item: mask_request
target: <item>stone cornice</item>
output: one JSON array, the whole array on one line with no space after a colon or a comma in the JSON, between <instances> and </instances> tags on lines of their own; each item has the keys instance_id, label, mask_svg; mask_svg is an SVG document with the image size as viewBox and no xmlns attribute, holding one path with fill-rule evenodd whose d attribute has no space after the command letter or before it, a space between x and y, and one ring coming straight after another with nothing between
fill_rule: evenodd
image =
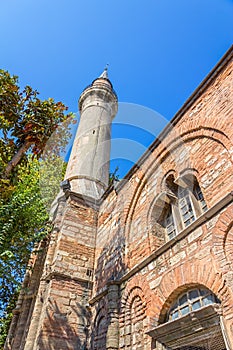
<instances>
[{"instance_id":1,"label":"stone cornice","mask_svg":"<svg viewBox=\"0 0 233 350\"><path fill-rule=\"evenodd\" d=\"M49 281L53 279L60 279L71 280L79 282L91 284L92 285L93 283L94 282L89 279L85 279L80 277L75 277L71 275L57 271L54 270L43 276L42 275L41 281Z\"/></svg>"},{"instance_id":2,"label":"stone cornice","mask_svg":"<svg viewBox=\"0 0 233 350\"><path fill-rule=\"evenodd\" d=\"M99 210L100 200L96 200L93 198L88 196L82 195L72 191L66 189L65 194L66 199L70 199L73 200L81 205L85 206L86 207L90 207L95 210L97 211Z\"/></svg>"}]
</instances>

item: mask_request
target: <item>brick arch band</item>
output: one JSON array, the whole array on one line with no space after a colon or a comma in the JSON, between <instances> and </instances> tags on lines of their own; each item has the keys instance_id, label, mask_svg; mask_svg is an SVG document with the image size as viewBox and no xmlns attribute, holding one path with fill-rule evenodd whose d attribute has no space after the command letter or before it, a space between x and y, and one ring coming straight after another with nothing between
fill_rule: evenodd
<instances>
[{"instance_id":1,"label":"brick arch band","mask_svg":"<svg viewBox=\"0 0 233 350\"><path fill-rule=\"evenodd\" d=\"M146 316L150 317L156 313L155 310L158 310L158 305L162 303L156 298L156 297L151 290L149 284L144 276L136 275L128 282L121 298L120 317L124 317L125 313L129 311L133 301L135 297L139 297L141 299L145 306L145 310Z\"/></svg>"},{"instance_id":2,"label":"brick arch band","mask_svg":"<svg viewBox=\"0 0 233 350\"><path fill-rule=\"evenodd\" d=\"M226 210L221 213L217 221L213 230L213 247L212 252L215 257L218 264L221 270L226 273L233 270L233 204L231 204Z\"/></svg>"},{"instance_id":3,"label":"brick arch band","mask_svg":"<svg viewBox=\"0 0 233 350\"><path fill-rule=\"evenodd\" d=\"M144 173L140 172L140 181L135 188L130 200L126 204L127 211L125 214L125 236L128 241L128 239L130 234L132 218L134 213L135 208L142 192L148 180L153 174L160 165L161 163L161 159L164 159L170 155L177 149L186 143L194 139L201 138L208 138L220 144L227 150L231 148L232 144L228 137L222 132L216 129L203 127L204 128L199 128L193 129L188 132L184 132L177 137L168 141L161 151L156 161L153 158L146 168ZM184 160L183 167L186 168L190 168L190 164L186 164ZM232 162L231 156L230 158L231 164Z\"/></svg>"},{"instance_id":4,"label":"brick arch band","mask_svg":"<svg viewBox=\"0 0 233 350\"><path fill-rule=\"evenodd\" d=\"M191 263L188 261L172 269L162 276L160 281L154 290L151 289L145 277L138 275L128 282L121 299L121 312L120 310L121 323L123 322L124 316L129 310L133 300L138 295L146 305L146 316L159 320L161 322L164 320L165 314L170 307L172 303L178 296L181 292L194 287L202 286L207 288L215 294L221 302L223 309L223 314L233 318L233 309L226 307L233 304L233 294L230 288L228 287L222 274L216 271L211 261L207 263L197 260Z\"/></svg>"},{"instance_id":5,"label":"brick arch band","mask_svg":"<svg viewBox=\"0 0 233 350\"><path fill-rule=\"evenodd\" d=\"M150 320L155 318L159 313L163 303L159 297L151 290L148 282L143 276L137 275L128 282L121 298L120 317L120 326L123 327L125 323L125 317L130 313L130 309L133 302L136 297L139 297L142 301L143 305L145 308L145 315L147 319L146 323L149 327Z\"/></svg>"},{"instance_id":6,"label":"brick arch band","mask_svg":"<svg viewBox=\"0 0 233 350\"><path fill-rule=\"evenodd\" d=\"M157 278L158 282L153 290L150 287L145 277L138 275L134 277L128 282L121 299L120 322L120 327L125 326L125 315L130 312L130 307L135 297L139 296L145 304L145 310L147 318L147 324L150 325L150 322L157 322L161 323L165 321L166 314L171 305L181 292L185 291L190 288L197 288L201 286L207 288L218 297L221 302L223 312L223 316L227 316L229 318L233 318L233 309L228 306L233 304L233 294L231 288L227 285L223 275L216 270L212 261L205 262L200 260L195 260L191 262L188 261L170 270L162 276Z\"/></svg>"},{"instance_id":7,"label":"brick arch band","mask_svg":"<svg viewBox=\"0 0 233 350\"><path fill-rule=\"evenodd\" d=\"M102 318L106 318L107 312L106 307L103 306L99 308L94 319L94 325L96 329L99 323Z\"/></svg>"},{"instance_id":8,"label":"brick arch band","mask_svg":"<svg viewBox=\"0 0 233 350\"><path fill-rule=\"evenodd\" d=\"M232 291L226 284L226 282L222 275L215 269L212 261L204 262L200 260L192 261L193 262L188 261L180 265L166 273L161 280L158 293L162 296L162 306L158 315L158 318L161 323L164 319L166 313L172 303L178 296L181 292L193 287L203 286L207 288L215 294L221 302L223 309L223 315L230 317L233 317L233 310L227 306L232 305L233 301L233 295Z\"/></svg>"},{"instance_id":9,"label":"brick arch band","mask_svg":"<svg viewBox=\"0 0 233 350\"><path fill-rule=\"evenodd\" d=\"M101 334L99 334L99 327L102 321L103 321L104 324L107 332L108 326L108 319L106 319L107 311L107 307L106 303L104 299L102 299L98 305L97 309L96 307L96 312L93 318L94 318L94 326L91 333L91 348L96 349L100 348L99 347L99 342L101 338L102 339L103 347L105 346L106 340L106 333L105 335Z\"/></svg>"}]
</instances>

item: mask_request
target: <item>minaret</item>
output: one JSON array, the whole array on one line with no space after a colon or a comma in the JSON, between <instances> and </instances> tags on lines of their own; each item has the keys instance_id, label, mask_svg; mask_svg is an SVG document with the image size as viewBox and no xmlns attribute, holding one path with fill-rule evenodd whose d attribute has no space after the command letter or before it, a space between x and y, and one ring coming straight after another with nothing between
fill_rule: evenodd
<instances>
[{"instance_id":1,"label":"minaret","mask_svg":"<svg viewBox=\"0 0 233 350\"><path fill-rule=\"evenodd\" d=\"M68 165L65 179L69 181L70 186L65 180L62 184L63 194L58 196L53 214L53 231L46 241L41 243L32 263L32 269L27 273L14 315L4 350L37 350L60 349L87 349L90 336L91 312L88 303L92 295L96 241L96 235L99 205L98 201L108 186L110 148L111 122L117 111L117 97L107 76L107 68L102 75L83 91L79 100L80 122Z\"/></svg>"},{"instance_id":2,"label":"minaret","mask_svg":"<svg viewBox=\"0 0 233 350\"><path fill-rule=\"evenodd\" d=\"M108 186L109 178L109 165L111 141L111 123L117 111L117 97L114 91L108 76L107 67L104 72L96 79L84 90L79 99L80 122L74 142L66 173L65 178L70 181L71 191L96 199L100 198Z\"/></svg>"}]
</instances>

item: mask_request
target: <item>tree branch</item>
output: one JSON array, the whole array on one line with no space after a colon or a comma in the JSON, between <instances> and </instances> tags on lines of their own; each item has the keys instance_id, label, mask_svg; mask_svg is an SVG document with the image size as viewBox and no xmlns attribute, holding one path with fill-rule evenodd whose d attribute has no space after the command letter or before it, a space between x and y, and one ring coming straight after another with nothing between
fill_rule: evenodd
<instances>
[{"instance_id":1,"label":"tree branch","mask_svg":"<svg viewBox=\"0 0 233 350\"><path fill-rule=\"evenodd\" d=\"M11 160L7 165L4 173L3 178L7 178L11 175L10 174L16 165L19 163L23 156L27 151L31 145L31 142L25 142L20 148L16 154L15 154Z\"/></svg>"}]
</instances>

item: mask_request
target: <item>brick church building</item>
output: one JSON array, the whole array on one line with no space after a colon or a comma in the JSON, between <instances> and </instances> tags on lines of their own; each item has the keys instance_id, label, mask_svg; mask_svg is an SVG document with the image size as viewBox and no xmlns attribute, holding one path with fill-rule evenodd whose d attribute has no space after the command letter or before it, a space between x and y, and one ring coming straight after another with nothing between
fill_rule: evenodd
<instances>
[{"instance_id":1,"label":"brick church building","mask_svg":"<svg viewBox=\"0 0 233 350\"><path fill-rule=\"evenodd\" d=\"M6 344L5 350L149 350L153 349L206 350L233 350L233 110L232 47L194 92L123 180L108 186L111 123L117 112L117 97L106 71L82 92L79 100L80 122L68 165L65 179L62 183L62 191L54 208L54 225L52 235L45 241L41 242L41 253L34 258L33 269L27 272L14 314Z\"/></svg>"}]
</instances>

